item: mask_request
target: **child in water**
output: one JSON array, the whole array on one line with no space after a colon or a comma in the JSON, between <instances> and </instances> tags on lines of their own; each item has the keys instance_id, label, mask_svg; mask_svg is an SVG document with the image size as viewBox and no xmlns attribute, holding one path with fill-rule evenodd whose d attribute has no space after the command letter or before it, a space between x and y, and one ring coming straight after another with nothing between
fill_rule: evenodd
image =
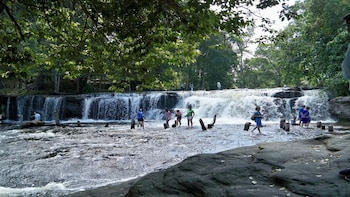
<instances>
[{"instance_id":1,"label":"child in water","mask_svg":"<svg viewBox=\"0 0 350 197\"><path fill-rule=\"evenodd\" d=\"M193 120L192 122L193 117L195 114L193 110L192 111L192 106L189 106L186 116L188 121L188 127L191 127L189 126L193 127Z\"/></svg>"},{"instance_id":2,"label":"child in water","mask_svg":"<svg viewBox=\"0 0 350 197\"><path fill-rule=\"evenodd\" d=\"M252 132L256 129L258 129L260 135L262 134L260 128L261 126L262 128L262 123L261 119L263 118L262 114L260 112L260 108L258 105L256 108L256 112L255 110L254 114L256 125L251 132L254 133Z\"/></svg>"}]
</instances>

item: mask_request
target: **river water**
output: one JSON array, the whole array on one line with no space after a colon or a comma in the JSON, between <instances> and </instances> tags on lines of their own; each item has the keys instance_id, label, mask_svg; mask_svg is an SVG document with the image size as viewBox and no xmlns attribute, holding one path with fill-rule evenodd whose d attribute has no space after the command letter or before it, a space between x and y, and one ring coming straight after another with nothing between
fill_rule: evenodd
<instances>
[{"instance_id":1,"label":"river water","mask_svg":"<svg viewBox=\"0 0 350 197\"><path fill-rule=\"evenodd\" d=\"M307 139L322 135L328 131L316 127L316 123L320 121L331 124L335 122L329 116L325 110L315 110L323 101L323 96L306 94L302 100L312 106L310 113L314 118L309 129L296 126L291 126L289 133L281 129L279 124L280 118L275 118L278 113L271 104L270 98L263 98L259 96L253 96L238 99L237 95L228 102L227 97L219 97L217 91L214 96L207 96L213 93L200 93L189 95L184 102L178 104L178 108L184 110L188 102L193 105L195 113L193 128L189 128L184 118L180 127L164 129L163 125L164 121L157 119L146 119L145 129L140 128L130 129L129 121L122 123L106 122L87 120L81 120L80 128L75 120L64 122L64 126L46 126L21 129L16 125L6 125L1 127L0 136L0 196L58 196L125 181L131 179L172 166L193 155L204 153L214 153L234 148L253 145L266 142L291 141L302 139ZM263 121L262 135L243 130L245 122L251 121L249 117L254 110L254 103L264 106L269 106L269 110L272 114ZM198 119L202 118L206 124L211 123L215 113L218 117L213 128L203 131L200 126ZM244 109L244 112L239 110L244 107L250 109ZM239 105L233 104L240 100ZM227 94L223 90L222 95ZM318 100L322 97L322 102Z\"/></svg>"}]
</instances>

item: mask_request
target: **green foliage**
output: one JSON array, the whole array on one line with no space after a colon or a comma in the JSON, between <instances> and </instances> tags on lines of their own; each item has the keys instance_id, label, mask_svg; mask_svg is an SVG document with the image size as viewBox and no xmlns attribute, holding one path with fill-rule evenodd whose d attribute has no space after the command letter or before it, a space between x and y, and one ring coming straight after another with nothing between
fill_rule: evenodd
<instances>
[{"instance_id":1,"label":"green foliage","mask_svg":"<svg viewBox=\"0 0 350 197\"><path fill-rule=\"evenodd\" d=\"M193 83L196 89L208 90L217 89L217 82L220 82L223 88L233 88L233 77L231 72L234 65L238 65L237 58L237 54L233 52L231 43L226 40L225 36L221 34L217 36L211 36L208 40L201 42L199 47L201 54L197 57L197 61L193 64L189 65L186 69L186 73L184 73L185 78L184 81L188 84Z\"/></svg>"},{"instance_id":2,"label":"green foliage","mask_svg":"<svg viewBox=\"0 0 350 197\"><path fill-rule=\"evenodd\" d=\"M114 86L110 88L115 91L153 89L171 89L184 79L183 72L192 77L186 70L195 62L199 54L198 45L203 40L208 39L210 35L217 35L220 31L224 31L239 35L244 27L252 24L249 13L237 7L250 6L255 2L260 2L258 7L263 8L275 5L282 1L278 0L226 0L222 1L212 0L207 1L187 0L154 0L144 1L116 0L105 1L69 0L52 1L18 0L16 1L0 1L0 47L0 71L2 77L26 81L25 84L37 81L39 86L39 77L44 76L55 82L55 92L60 79L86 79L109 80ZM218 67L213 73L210 66L206 66L208 85L202 80L201 88L213 88L211 84L219 78L226 72L224 83L229 87L232 83L226 79L229 71L229 66ZM215 62L225 65L232 64L231 58L221 59L211 58L209 65ZM220 51L227 55L229 51ZM178 80L169 81L174 78ZM215 54L215 51L209 52ZM221 74L212 74L217 72Z\"/></svg>"},{"instance_id":3,"label":"green foliage","mask_svg":"<svg viewBox=\"0 0 350 197\"><path fill-rule=\"evenodd\" d=\"M294 8L294 12L300 15L285 29L281 31L275 42L267 47L261 44L256 55L259 56L248 61L251 67L249 71L252 79L256 77L259 81L258 74L273 76L266 85L261 81L258 83L268 87L270 83L279 86L286 84L291 87L299 86L322 87L332 91L337 95L347 95L347 82L342 78L341 65L345 54L349 36L346 31L344 22L341 18L348 13L350 9L348 2L341 0L327 1L329 0L307 0L298 3ZM253 87L252 83L249 87Z\"/></svg>"}]
</instances>

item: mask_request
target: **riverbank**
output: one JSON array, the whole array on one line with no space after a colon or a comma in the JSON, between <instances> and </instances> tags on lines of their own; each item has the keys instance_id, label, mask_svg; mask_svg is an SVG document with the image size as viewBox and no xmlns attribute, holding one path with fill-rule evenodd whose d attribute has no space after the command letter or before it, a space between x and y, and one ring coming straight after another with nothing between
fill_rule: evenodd
<instances>
[{"instance_id":1,"label":"riverbank","mask_svg":"<svg viewBox=\"0 0 350 197\"><path fill-rule=\"evenodd\" d=\"M320 136L310 139L287 142L276 142L262 143L252 146L233 149L217 153L195 155L172 167L152 173L138 179L116 185L112 185L69 195L69 197L104 196L125 196L129 197L138 196L214 196L222 196L341 196L347 196L350 192L349 182L339 175L339 171L350 168L350 158L349 154L350 148L350 132L338 127L338 131L328 132Z\"/></svg>"}]
</instances>

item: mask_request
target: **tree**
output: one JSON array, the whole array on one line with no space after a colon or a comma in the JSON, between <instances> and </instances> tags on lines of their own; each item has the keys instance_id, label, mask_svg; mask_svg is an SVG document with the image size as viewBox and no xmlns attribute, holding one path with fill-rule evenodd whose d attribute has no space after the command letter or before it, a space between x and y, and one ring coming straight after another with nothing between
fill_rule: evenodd
<instances>
[{"instance_id":1,"label":"tree","mask_svg":"<svg viewBox=\"0 0 350 197\"><path fill-rule=\"evenodd\" d=\"M233 65L238 65L237 58L237 54L232 50L232 46L225 34L221 34L216 36L212 36L207 40L201 42L199 46L200 54L197 58L194 64L189 65L186 80L187 84L192 83L197 86L198 89L207 90L217 89L217 82L221 83L222 87L227 88L233 88L233 77L231 72Z\"/></svg>"},{"instance_id":2,"label":"tree","mask_svg":"<svg viewBox=\"0 0 350 197\"><path fill-rule=\"evenodd\" d=\"M252 26L247 28L247 31L238 36L239 35L230 35L230 40L235 47L236 45L236 50L238 51L239 57L239 64L235 67L233 69L235 80L237 84L235 84L239 87L243 88L247 88L247 85L248 81L247 77L249 70L249 69L245 63L246 63L245 58L246 53L250 53L247 49L249 44L252 43L251 39L253 35L254 30Z\"/></svg>"},{"instance_id":3,"label":"tree","mask_svg":"<svg viewBox=\"0 0 350 197\"><path fill-rule=\"evenodd\" d=\"M0 67L3 77L13 77L23 80L30 80L41 75L53 77L58 84L60 78L73 79L84 78L107 79L114 82L114 90L122 91L130 88L131 83L138 84L140 90L153 87L154 82L161 81L161 76L156 74L161 65L170 65L174 67L179 67L193 63L198 53L197 47L199 42L213 34L223 31L239 35L244 27L252 23L245 10L237 8L244 6L252 6L256 1L258 9L263 9L277 4L284 0L225 0L221 1L213 0L206 1L188 0L151 0L147 1L137 0L100 1L90 0L55 0L51 1L39 0L21 0L13 1L7 0L0 2L1 31L0 40L2 50L0 56L2 63ZM60 91L57 83L54 91Z\"/></svg>"},{"instance_id":4,"label":"tree","mask_svg":"<svg viewBox=\"0 0 350 197\"><path fill-rule=\"evenodd\" d=\"M284 85L281 76L282 71L280 65L276 65L276 59L274 58L279 56L275 54L280 50L276 50L274 44L260 44L257 49L253 58L247 59L245 63L246 67L246 73L245 77L247 82L246 87L251 88L269 88L280 87Z\"/></svg>"},{"instance_id":5,"label":"tree","mask_svg":"<svg viewBox=\"0 0 350 197\"><path fill-rule=\"evenodd\" d=\"M341 65L348 42L348 37L342 17L347 14L350 7L347 2L340 0L331 1L323 0L319 1L313 0L307 0L297 3L294 7L294 13L300 13L289 26L280 32L274 43L265 48L263 53L261 53L263 48L259 48L256 55L264 58L269 61L259 60L254 58L249 61L256 71L261 69L256 69L258 65L264 62L270 67L271 73L277 81L273 82L277 85L287 84L289 86L298 86L321 87L332 91L338 95L344 95L348 94L346 81L342 78Z\"/></svg>"}]
</instances>

